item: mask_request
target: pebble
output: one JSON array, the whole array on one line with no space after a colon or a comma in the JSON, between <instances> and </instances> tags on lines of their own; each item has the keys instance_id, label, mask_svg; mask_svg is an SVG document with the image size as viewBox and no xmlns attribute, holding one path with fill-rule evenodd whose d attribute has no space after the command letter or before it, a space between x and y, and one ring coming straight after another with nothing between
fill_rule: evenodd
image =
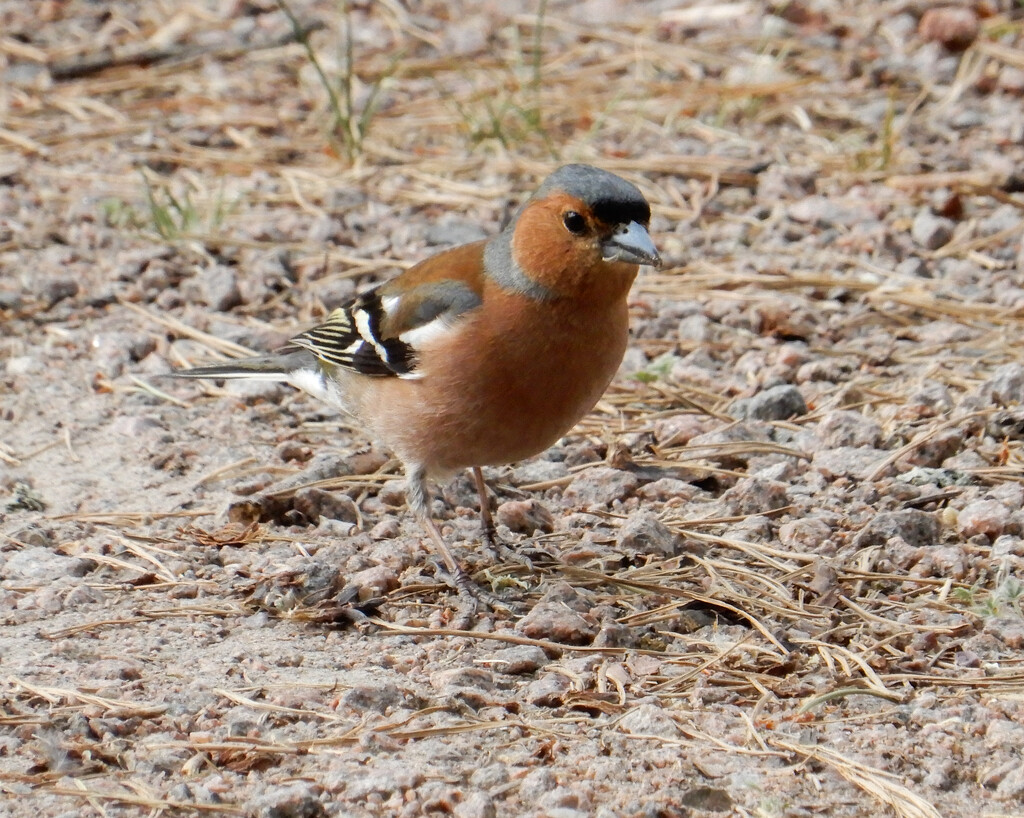
<instances>
[{"instance_id":1,"label":"pebble","mask_svg":"<svg viewBox=\"0 0 1024 818\"><path fill-rule=\"evenodd\" d=\"M1024 403L1024 365L1014 362L999 366L994 372L991 378L984 383L981 388L981 395L984 400L993 400L1004 406Z\"/></svg>"},{"instance_id":2,"label":"pebble","mask_svg":"<svg viewBox=\"0 0 1024 818\"><path fill-rule=\"evenodd\" d=\"M588 468L576 476L564 492L564 499L569 503L586 507L596 506L607 506L634 493L639 484L639 479L632 473L607 467Z\"/></svg>"},{"instance_id":3,"label":"pebble","mask_svg":"<svg viewBox=\"0 0 1024 818\"><path fill-rule=\"evenodd\" d=\"M952 237L954 229L954 223L949 219L937 216L928 208L922 208L914 218L911 228L911 236L918 245L928 250L936 250L948 243Z\"/></svg>"},{"instance_id":4,"label":"pebble","mask_svg":"<svg viewBox=\"0 0 1024 818\"><path fill-rule=\"evenodd\" d=\"M728 516L743 516L768 512L788 505L787 484L771 480L748 477L740 480L731 488L720 498Z\"/></svg>"},{"instance_id":5,"label":"pebble","mask_svg":"<svg viewBox=\"0 0 1024 818\"><path fill-rule=\"evenodd\" d=\"M991 617L985 621L983 632L994 636L1011 649L1018 650L1024 648L1024 620L1018 615L1003 615Z\"/></svg>"},{"instance_id":6,"label":"pebble","mask_svg":"<svg viewBox=\"0 0 1024 818\"><path fill-rule=\"evenodd\" d=\"M806 551L815 552L831 535L832 529L825 521L819 518L809 517L788 521L780 526L778 534L779 540L783 545L796 551Z\"/></svg>"},{"instance_id":7,"label":"pebble","mask_svg":"<svg viewBox=\"0 0 1024 818\"><path fill-rule=\"evenodd\" d=\"M957 517L957 530L962 537L969 538L979 535L983 535L993 541L1004 532L1011 513L1009 508L998 500L984 499L970 503L960 510Z\"/></svg>"},{"instance_id":8,"label":"pebble","mask_svg":"<svg viewBox=\"0 0 1024 818\"><path fill-rule=\"evenodd\" d=\"M460 220L453 218L443 218L440 222L436 222L427 228L425 235L426 242L432 246L450 245L454 246L466 244L487 238L488 234L478 223Z\"/></svg>"},{"instance_id":9,"label":"pebble","mask_svg":"<svg viewBox=\"0 0 1024 818\"><path fill-rule=\"evenodd\" d=\"M45 362L39 357L30 355L22 355L9 358L5 364L5 369L8 376L37 375L46 371L47 367Z\"/></svg>"},{"instance_id":10,"label":"pebble","mask_svg":"<svg viewBox=\"0 0 1024 818\"><path fill-rule=\"evenodd\" d=\"M771 387L750 398L735 401L729 408L729 414L739 419L768 420L784 420L804 415L807 411L807 405L800 391L795 386L784 384Z\"/></svg>"},{"instance_id":11,"label":"pebble","mask_svg":"<svg viewBox=\"0 0 1024 818\"><path fill-rule=\"evenodd\" d=\"M339 705L359 713L365 713L371 711L384 714L393 709L405 705L408 694L394 684L384 681L368 685L360 685L349 689L341 696Z\"/></svg>"},{"instance_id":12,"label":"pebble","mask_svg":"<svg viewBox=\"0 0 1024 818\"><path fill-rule=\"evenodd\" d=\"M454 818L496 818L497 810L493 799L484 792L476 791L465 795L462 801L455 806L453 812Z\"/></svg>"},{"instance_id":13,"label":"pebble","mask_svg":"<svg viewBox=\"0 0 1024 818\"><path fill-rule=\"evenodd\" d=\"M39 295L47 310L51 308L61 301L73 297L79 293L79 285L77 281L73 279L61 278L49 279L39 290Z\"/></svg>"},{"instance_id":14,"label":"pebble","mask_svg":"<svg viewBox=\"0 0 1024 818\"><path fill-rule=\"evenodd\" d=\"M492 673L484 668L470 667L454 667L435 672L430 675L430 683L441 696L458 698L476 709L485 706L493 699L494 681Z\"/></svg>"},{"instance_id":15,"label":"pebble","mask_svg":"<svg viewBox=\"0 0 1024 818\"><path fill-rule=\"evenodd\" d=\"M885 451L867 447L853 447L846 446L833 449L826 449L815 451L812 457L812 467L828 479L835 479L841 477L861 478L872 472L889 454Z\"/></svg>"},{"instance_id":16,"label":"pebble","mask_svg":"<svg viewBox=\"0 0 1024 818\"><path fill-rule=\"evenodd\" d=\"M658 501L679 500L686 501L691 500L701 493L700 489L685 481L675 478L661 478L652 482L641 485L636 491L637 496L650 501Z\"/></svg>"},{"instance_id":17,"label":"pebble","mask_svg":"<svg viewBox=\"0 0 1024 818\"><path fill-rule=\"evenodd\" d=\"M618 728L628 734L635 735L654 736L666 739L674 739L680 737L680 730L675 721L667 714L663 708L655 704L646 702L636 705L618 720Z\"/></svg>"},{"instance_id":18,"label":"pebble","mask_svg":"<svg viewBox=\"0 0 1024 818\"><path fill-rule=\"evenodd\" d=\"M980 29L980 23L977 15L972 8L953 6L926 9L918 24L918 34L925 41L932 41L940 43L950 51L962 51L968 48L978 36Z\"/></svg>"},{"instance_id":19,"label":"pebble","mask_svg":"<svg viewBox=\"0 0 1024 818\"><path fill-rule=\"evenodd\" d=\"M246 803L246 814L258 818L318 818L327 814L320 800L320 789L317 785L305 783L295 783L284 786L272 786Z\"/></svg>"},{"instance_id":20,"label":"pebble","mask_svg":"<svg viewBox=\"0 0 1024 818\"><path fill-rule=\"evenodd\" d=\"M650 554L667 558L676 554L682 538L670 529L652 512L641 511L631 514L617 532L616 542L619 547L633 550L643 554Z\"/></svg>"},{"instance_id":21,"label":"pebble","mask_svg":"<svg viewBox=\"0 0 1024 818\"><path fill-rule=\"evenodd\" d=\"M496 510L496 518L499 524L506 526L513 532L532 535L538 531L548 533L554 530L554 520L550 511L536 499L531 498L526 500L516 500L503 502Z\"/></svg>"},{"instance_id":22,"label":"pebble","mask_svg":"<svg viewBox=\"0 0 1024 818\"><path fill-rule=\"evenodd\" d=\"M545 666L549 660L543 649L534 645L517 645L499 651L489 657L482 659L481 663L491 667L494 671L509 675L523 675L532 673Z\"/></svg>"},{"instance_id":23,"label":"pebble","mask_svg":"<svg viewBox=\"0 0 1024 818\"><path fill-rule=\"evenodd\" d=\"M591 643L598 631L597 625L585 617L581 611L587 611L592 607L592 603L566 583L558 583L543 596L528 614L517 623L515 630L530 638L547 640L559 643L581 645Z\"/></svg>"},{"instance_id":24,"label":"pebble","mask_svg":"<svg viewBox=\"0 0 1024 818\"><path fill-rule=\"evenodd\" d=\"M881 442L882 430L880 424L858 412L850 410L833 410L824 415L814 431L817 436L823 449L835 449L841 447L866 447L877 448Z\"/></svg>"},{"instance_id":25,"label":"pebble","mask_svg":"<svg viewBox=\"0 0 1024 818\"><path fill-rule=\"evenodd\" d=\"M566 694L570 688L570 681L564 674L560 673L549 672L530 683L522 692L520 698L529 703L541 707L560 707L563 703Z\"/></svg>"},{"instance_id":26,"label":"pebble","mask_svg":"<svg viewBox=\"0 0 1024 818\"><path fill-rule=\"evenodd\" d=\"M316 523L323 517L350 523L356 523L359 519L358 510L354 501L347 495L315 488L305 488L296 492L293 501L293 508L312 523Z\"/></svg>"},{"instance_id":27,"label":"pebble","mask_svg":"<svg viewBox=\"0 0 1024 818\"><path fill-rule=\"evenodd\" d=\"M399 580L395 571L388 566L380 565L359 571L350 577L347 584L358 588L358 598L363 601L383 596L390 591L395 590L399 585Z\"/></svg>"},{"instance_id":28,"label":"pebble","mask_svg":"<svg viewBox=\"0 0 1024 818\"><path fill-rule=\"evenodd\" d=\"M902 462L916 467L933 468L939 467L948 459L956 454L964 443L965 434L962 429L951 428L940 431L918 445L908 454L902 458Z\"/></svg>"},{"instance_id":29,"label":"pebble","mask_svg":"<svg viewBox=\"0 0 1024 818\"><path fill-rule=\"evenodd\" d=\"M516 486L524 486L538 483L542 483L561 479L569 474L567 466L562 462L543 459L539 459L522 464L513 469L510 475L510 482Z\"/></svg>"},{"instance_id":30,"label":"pebble","mask_svg":"<svg viewBox=\"0 0 1024 818\"><path fill-rule=\"evenodd\" d=\"M544 768L538 768L528 773L522 780L519 786L519 796L524 802L531 803L535 801L558 786L558 782L553 772Z\"/></svg>"},{"instance_id":31,"label":"pebble","mask_svg":"<svg viewBox=\"0 0 1024 818\"><path fill-rule=\"evenodd\" d=\"M73 575L72 568L77 560L56 553L45 547L30 547L8 554L0 572L5 580L23 580L50 582Z\"/></svg>"},{"instance_id":32,"label":"pebble","mask_svg":"<svg viewBox=\"0 0 1024 818\"><path fill-rule=\"evenodd\" d=\"M200 289L202 301L211 308L219 312L225 312L241 305L243 301L239 287L236 273L232 268L221 265L215 264L202 271L197 278L196 282Z\"/></svg>"},{"instance_id":33,"label":"pebble","mask_svg":"<svg viewBox=\"0 0 1024 818\"><path fill-rule=\"evenodd\" d=\"M879 513L858 532L853 541L854 546L859 549L874 545L883 545L890 539L898 536L911 546L929 546L937 543L940 536L940 527L938 519L935 514L913 509L897 511Z\"/></svg>"}]
</instances>

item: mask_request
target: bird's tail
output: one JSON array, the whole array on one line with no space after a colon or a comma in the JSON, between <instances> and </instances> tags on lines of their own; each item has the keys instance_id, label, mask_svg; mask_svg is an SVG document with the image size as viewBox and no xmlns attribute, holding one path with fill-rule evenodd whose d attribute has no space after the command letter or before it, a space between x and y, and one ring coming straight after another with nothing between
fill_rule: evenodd
<instances>
[{"instance_id":1,"label":"bird's tail","mask_svg":"<svg viewBox=\"0 0 1024 818\"><path fill-rule=\"evenodd\" d=\"M294 371L309 365L310 355L304 351L300 350L275 355L256 357L180 370L171 373L173 377L204 379L254 379L287 382Z\"/></svg>"}]
</instances>

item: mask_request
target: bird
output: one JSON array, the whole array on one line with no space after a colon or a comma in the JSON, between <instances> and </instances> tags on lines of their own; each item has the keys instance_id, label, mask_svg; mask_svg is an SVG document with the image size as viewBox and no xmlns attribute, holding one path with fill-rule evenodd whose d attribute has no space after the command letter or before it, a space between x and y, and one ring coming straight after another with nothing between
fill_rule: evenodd
<instances>
[{"instance_id":1,"label":"bird","mask_svg":"<svg viewBox=\"0 0 1024 818\"><path fill-rule=\"evenodd\" d=\"M175 376L207 379L262 378L288 383L351 417L402 462L405 471L407 504L424 526L459 597L474 610L478 601L493 603L454 558L431 511L431 483L445 481L463 470L471 470L479 497L483 538L493 545L495 534L482 467L509 464L539 455L567 433L598 402L622 362L628 339L628 293L641 265L661 266L661 259L649 232L651 207L637 186L613 173L587 164L566 164L554 170L524 202L504 228L490 238L441 251L335 309L319 325L298 334L275 354L175 371Z\"/></svg>"}]
</instances>

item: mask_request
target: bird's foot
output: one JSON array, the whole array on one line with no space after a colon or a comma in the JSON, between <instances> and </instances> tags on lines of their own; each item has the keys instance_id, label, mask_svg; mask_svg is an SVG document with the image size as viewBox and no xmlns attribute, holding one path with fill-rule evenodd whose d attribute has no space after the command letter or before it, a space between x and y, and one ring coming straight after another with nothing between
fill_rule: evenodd
<instances>
[{"instance_id":1,"label":"bird's foot","mask_svg":"<svg viewBox=\"0 0 1024 818\"><path fill-rule=\"evenodd\" d=\"M454 574L441 565L436 565L436 575L457 593L460 601L458 610L457 621L472 623L481 606L494 612L513 615L517 613L509 603L495 595L486 591L458 564Z\"/></svg>"}]
</instances>

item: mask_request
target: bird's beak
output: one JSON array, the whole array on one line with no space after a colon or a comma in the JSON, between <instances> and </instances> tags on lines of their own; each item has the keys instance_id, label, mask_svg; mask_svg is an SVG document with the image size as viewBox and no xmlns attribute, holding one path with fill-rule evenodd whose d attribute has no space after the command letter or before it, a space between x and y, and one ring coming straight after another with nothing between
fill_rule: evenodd
<instances>
[{"instance_id":1,"label":"bird's beak","mask_svg":"<svg viewBox=\"0 0 1024 818\"><path fill-rule=\"evenodd\" d=\"M602 244L603 260L639 264L643 264L660 267L662 262L657 250L649 234L644 226L635 221L628 224L619 225L611 237Z\"/></svg>"}]
</instances>

